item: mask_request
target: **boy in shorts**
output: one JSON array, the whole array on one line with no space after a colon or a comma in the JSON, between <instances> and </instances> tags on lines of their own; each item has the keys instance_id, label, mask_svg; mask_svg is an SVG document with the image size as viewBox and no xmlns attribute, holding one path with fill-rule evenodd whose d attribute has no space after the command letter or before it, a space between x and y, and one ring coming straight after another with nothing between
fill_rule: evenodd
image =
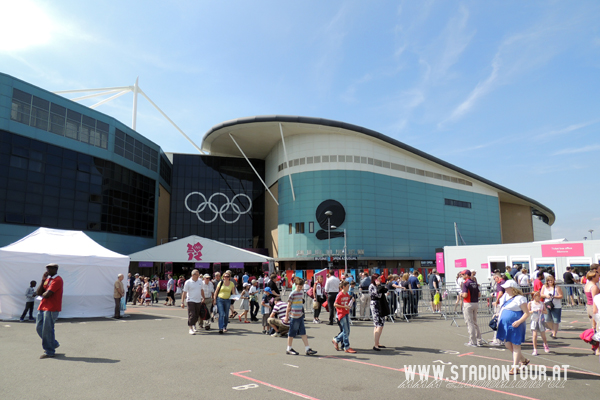
<instances>
[{"instance_id":1,"label":"boy in shorts","mask_svg":"<svg viewBox=\"0 0 600 400\"><path fill-rule=\"evenodd\" d=\"M305 328L304 317L304 309L303 305L304 297L303 288L304 282L303 278L295 277L295 290L289 295L287 308L284 320L284 324L289 322L289 328L286 354L292 355L296 355L300 354L292 348L292 343L295 336L300 335L305 346L306 355L314 355L318 353L310 348Z\"/></svg>"}]
</instances>

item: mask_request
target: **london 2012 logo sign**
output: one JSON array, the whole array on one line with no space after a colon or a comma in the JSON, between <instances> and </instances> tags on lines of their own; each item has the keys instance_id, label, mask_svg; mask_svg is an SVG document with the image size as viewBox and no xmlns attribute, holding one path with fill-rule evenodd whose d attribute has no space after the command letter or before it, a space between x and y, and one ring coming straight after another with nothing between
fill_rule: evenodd
<instances>
[{"instance_id":1,"label":"london 2012 logo sign","mask_svg":"<svg viewBox=\"0 0 600 400\"><path fill-rule=\"evenodd\" d=\"M190 261L193 259L198 260L196 261L201 261L202 254L201 251L203 247L198 241L197 243L193 245L188 243L187 245L188 247L187 251L188 257L188 261Z\"/></svg>"},{"instance_id":2,"label":"london 2012 logo sign","mask_svg":"<svg viewBox=\"0 0 600 400\"><path fill-rule=\"evenodd\" d=\"M241 215L248 213L252 207L252 200L245 194L237 194L230 200L226 194L222 193L214 193L207 199L205 195L199 192L190 192L185 199L185 206L187 210L196 215L199 220L204 223L213 223L218 217L224 222L230 224L234 224L240 219ZM197 204L192 200L198 195L200 201L195 208L193 206ZM218 200L224 198L224 202L220 206L214 202ZM241 201L242 197L246 199L249 204L243 205ZM232 213L235 217L231 218Z\"/></svg>"}]
</instances>

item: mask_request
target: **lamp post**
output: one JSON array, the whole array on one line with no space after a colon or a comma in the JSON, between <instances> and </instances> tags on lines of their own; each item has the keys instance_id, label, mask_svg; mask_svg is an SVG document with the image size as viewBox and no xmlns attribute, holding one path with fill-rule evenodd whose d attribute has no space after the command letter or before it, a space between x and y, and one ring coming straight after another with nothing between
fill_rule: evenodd
<instances>
[{"instance_id":1,"label":"lamp post","mask_svg":"<svg viewBox=\"0 0 600 400\"><path fill-rule=\"evenodd\" d=\"M595 230L591 229L587 231L590 233L590 240L593 240L593 231Z\"/></svg>"},{"instance_id":2,"label":"lamp post","mask_svg":"<svg viewBox=\"0 0 600 400\"><path fill-rule=\"evenodd\" d=\"M346 229L344 229L344 251L343 249L344 254L345 270L345 274L347 274L347 269L348 271L347 264L347 248L346 233ZM337 227L338 226L332 225L330 225L330 228L335 230Z\"/></svg>"},{"instance_id":3,"label":"lamp post","mask_svg":"<svg viewBox=\"0 0 600 400\"><path fill-rule=\"evenodd\" d=\"M328 220L328 255L330 255L329 253L331 252L330 239L330 231L331 227L330 222L330 217L334 214L330 211L326 211L325 214L327 216Z\"/></svg>"}]
</instances>

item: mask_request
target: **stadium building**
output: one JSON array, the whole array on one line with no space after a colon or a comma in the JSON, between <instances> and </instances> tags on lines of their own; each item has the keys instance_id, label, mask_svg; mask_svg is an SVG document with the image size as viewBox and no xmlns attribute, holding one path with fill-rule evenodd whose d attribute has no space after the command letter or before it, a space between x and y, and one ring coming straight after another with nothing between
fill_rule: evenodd
<instances>
[{"instance_id":1,"label":"stadium building","mask_svg":"<svg viewBox=\"0 0 600 400\"><path fill-rule=\"evenodd\" d=\"M460 242L470 245L512 243L551 239L551 226L556 218L551 210L536 201L377 132L338 121L294 116L266 116L238 119L220 124L207 131L200 147L210 155L165 153L158 145L109 116L9 76L0 73L0 246L5 246L41 227L81 230L107 248L126 255L194 234L276 258L280 269L320 269L330 264L342 269L346 259L350 268L385 268L397 270L435 266L436 250Z\"/></svg>"}]
</instances>

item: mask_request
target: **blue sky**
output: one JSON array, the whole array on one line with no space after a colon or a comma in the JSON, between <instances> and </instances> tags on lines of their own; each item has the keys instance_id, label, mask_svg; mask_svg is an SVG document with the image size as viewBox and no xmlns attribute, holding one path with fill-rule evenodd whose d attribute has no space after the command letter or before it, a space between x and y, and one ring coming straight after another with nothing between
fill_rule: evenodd
<instances>
[{"instance_id":1,"label":"blue sky","mask_svg":"<svg viewBox=\"0 0 600 400\"><path fill-rule=\"evenodd\" d=\"M133 85L139 75L141 88L198 144L209 128L228 119L267 114L301 115L339 120L375 130L542 202L557 214L552 236L581 241L591 228L600 240L599 179L600 117L600 3L596 1L326 1L140 1L0 0L0 7L8 16L0 27L0 70L51 91ZM195 152L194 148L144 100L140 98L137 130L169 152ZM97 108L129 125L131 121L131 93ZM93 99L83 103L90 106L99 100Z\"/></svg>"}]
</instances>

